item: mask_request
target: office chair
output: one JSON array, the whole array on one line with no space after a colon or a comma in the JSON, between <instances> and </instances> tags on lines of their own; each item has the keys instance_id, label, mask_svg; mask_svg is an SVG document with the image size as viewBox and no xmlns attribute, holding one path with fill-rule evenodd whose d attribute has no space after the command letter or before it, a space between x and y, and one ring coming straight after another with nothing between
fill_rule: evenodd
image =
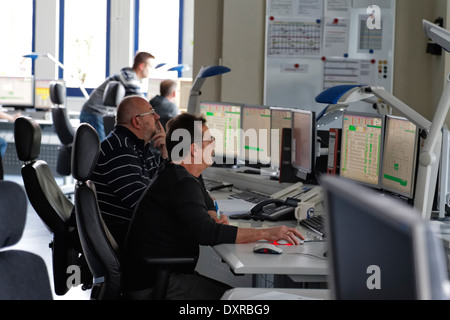
<instances>
[{"instance_id":1,"label":"office chair","mask_svg":"<svg viewBox=\"0 0 450 320\"><path fill-rule=\"evenodd\" d=\"M60 187L66 195L73 193L74 185L71 175L71 158L72 144L74 136L74 130L71 124L68 116L66 107L64 107L65 101L65 88L60 84L55 82L50 84L50 98L53 105L51 110L54 129L61 143L58 154L56 172L64 177L65 184Z\"/></svg>"},{"instance_id":2,"label":"office chair","mask_svg":"<svg viewBox=\"0 0 450 320\"><path fill-rule=\"evenodd\" d=\"M47 268L43 259L39 256L33 253L20 250L6 249L5 248L16 244L21 239L25 226L27 211L27 199L24 191L22 187L16 183L11 181L0 181L0 254L0 300L53 300Z\"/></svg>"},{"instance_id":3,"label":"office chair","mask_svg":"<svg viewBox=\"0 0 450 320\"><path fill-rule=\"evenodd\" d=\"M123 281L122 254L115 240L105 224L100 212L94 183L88 180L97 162L100 151L100 141L97 133L91 125L83 123L78 128L75 134L72 156L72 175L77 181L75 187L75 207L76 221L82 248L93 277L93 287L91 295L91 299L122 299ZM159 265L158 274L153 296L156 299L163 299L166 294L170 272L167 266L174 264L190 264L194 262L195 258L154 258L146 260L146 263Z\"/></svg>"},{"instance_id":4,"label":"office chair","mask_svg":"<svg viewBox=\"0 0 450 320\"><path fill-rule=\"evenodd\" d=\"M103 104L108 107L113 108L117 108L121 101L125 96L126 92L125 88L120 81L112 81L107 84L103 96ZM113 129L115 125L115 112L110 113L112 114L108 114L103 117L105 136L107 136Z\"/></svg>"},{"instance_id":5,"label":"office chair","mask_svg":"<svg viewBox=\"0 0 450 320\"><path fill-rule=\"evenodd\" d=\"M81 249L75 225L71 220L72 213L74 205L61 190L54 177L47 163L42 160L38 160L41 143L41 130L38 124L32 119L28 117L19 117L14 124L14 128L15 146L19 160L23 161L21 172L25 188L29 201L49 231L53 234L53 238L49 246L52 251L53 270L54 290L57 295L65 295L69 289L66 284L68 276L67 271L68 266L73 265L80 265L82 260L79 256ZM81 281L85 284L85 288L89 287L91 278L89 274ZM87 271L82 268L82 276Z\"/></svg>"},{"instance_id":6,"label":"office chair","mask_svg":"<svg viewBox=\"0 0 450 320\"><path fill-rule=\"evenodd\" d=\"M105 224L101 216L94 183L88 180L96 164L100 151L100 143L98 135L94 128L90 124L82 123L76 131L73 145L72 162L72 175L76 179L75 192L75 205L76 223L83 252L93 277L93 285L90 299L100 300L121 299L122 277L121 254L117 244Z\"/></svg>"}]
</instances>

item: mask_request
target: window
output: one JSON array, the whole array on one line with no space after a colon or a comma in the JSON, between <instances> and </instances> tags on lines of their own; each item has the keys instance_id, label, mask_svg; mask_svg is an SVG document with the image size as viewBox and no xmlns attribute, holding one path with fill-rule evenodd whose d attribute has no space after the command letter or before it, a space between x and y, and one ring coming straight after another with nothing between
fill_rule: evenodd
<instances>
[{"instance_id":1,"label":"window","mask_svg":"<svg viewBox=\"0 0 450 320\"><path fill-rule=\"evenodd\" d=\"M106 75L106 66L108 62L107 55L107 0L64 0L61 1L64 12L64 17L61 17L63 24L63 47L61 60L65 66L64 77L67 87L78 87L81 83L87 88L97 88L105 79Z\"/></svg>"},{"instance_id":2,"label":"window","mask_svg":"<svg viewBox=\"0 0 450 320\"><path fill-rule=\"evenodd\" d=\"M179 31L180 9L180 0L139 0L139 25L138 50L148 52L155 56L155 65L162 63L166 63L165 67L152 71L151 78L164 78L168 77L167 73L163 73L169 68L174 67L179 64ZM177 73L174 71L172 77L177 77Z\"/></svg>"},{"instance_id":3,"label":"window","mask_svg":"<svg viewBox=\"0 0 450 320\"><path fill-rule=\"evenodd\" d=\"M2 45L2 50L0 50L0 76L20 76L32 74L32 64L31 59L23 58L23 55L33 52L32 44L33 40L33 0L17 0L13 1L7 0L0 0L0 31L0 42Z\"/></svg>"}]
</instances>

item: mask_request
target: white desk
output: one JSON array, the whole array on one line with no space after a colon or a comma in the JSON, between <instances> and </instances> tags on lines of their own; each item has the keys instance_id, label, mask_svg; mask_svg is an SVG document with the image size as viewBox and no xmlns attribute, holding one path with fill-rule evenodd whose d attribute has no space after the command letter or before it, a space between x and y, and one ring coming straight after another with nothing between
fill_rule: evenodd
<instances>
[{"instance_id":1,"label":"white desk","mask_svg":"<svg viewBox=\"0 0 450 320\"><path fill-rule=\"evenodd\" d=\"M235 274L258 274L289 275L295 282L326 282L328 273L328 261L322 254L327 250L325 241L319 241L317 242L307 242L303 245L293 246L282 245L283 252L281 255L265 254L258 254L253 252L254 243L244 244L221 244L213 247L218 254L229 266Z\"/></svg>"},{"instance_id":2,"label":"white desk","mask_svg":"<svg viewBox=\"0 0 450 320\"><path fill-rule=\"evenodd\" d=\"M286 289L276 288L272 289L258 288L235 288L225 292L221 299L222 300L304 300L315 299L330 300L330 291L327 289Z\"/></svg>"}]
</instances>

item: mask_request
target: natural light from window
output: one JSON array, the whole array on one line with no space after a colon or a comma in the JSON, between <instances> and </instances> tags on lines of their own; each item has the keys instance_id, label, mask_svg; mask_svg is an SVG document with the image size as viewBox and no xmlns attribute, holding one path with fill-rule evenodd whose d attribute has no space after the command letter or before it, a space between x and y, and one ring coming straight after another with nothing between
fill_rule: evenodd
<instances>
[{"instance_id":1,"label":"natural light from window","mask_svg":"<svg viewBox=\"0 0 450 320\"><path fill-rule=\"evenodd\" d=\"M101 84L106 77L106 32L107 0L65 0L64 45L64 66L65 64L64 79L68 87L78 87L82 82L85 88L95 88Z\"/></svg>"},{"instance_id":2,"label":"natural light from window","mask_svg":"<svg viewBox=\"0 0 450 320\"><path fill-rule=\"evenodd\" d=\"M0 50L0 76L27 76L32 74L31 68L32 64L30 59L23 58L23 55L28 54L32 52L32 36L33 28L32 24L33 18L33 0L0 0L0 31L0 42L2 45L2 50Z\"/></svg>"}]
</instances>

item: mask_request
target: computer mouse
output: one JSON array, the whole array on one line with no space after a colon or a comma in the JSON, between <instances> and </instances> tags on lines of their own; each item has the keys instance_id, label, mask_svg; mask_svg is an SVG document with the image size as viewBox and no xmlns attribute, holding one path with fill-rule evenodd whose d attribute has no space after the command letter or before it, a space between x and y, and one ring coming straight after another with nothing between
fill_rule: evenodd
<instances>
[{"instance_id":1,"label":"computer mouse","mask_svg":"<svg viewBox=\"0 0 450 320\"><path fill-rule=\"evenodd\" d=\"M260 243L262 244L258 244L253 248L253 252L257 253L270 254L280 254L284 251L282 249L272 244L268 243Z\"/></svg>"}]
</instances>

